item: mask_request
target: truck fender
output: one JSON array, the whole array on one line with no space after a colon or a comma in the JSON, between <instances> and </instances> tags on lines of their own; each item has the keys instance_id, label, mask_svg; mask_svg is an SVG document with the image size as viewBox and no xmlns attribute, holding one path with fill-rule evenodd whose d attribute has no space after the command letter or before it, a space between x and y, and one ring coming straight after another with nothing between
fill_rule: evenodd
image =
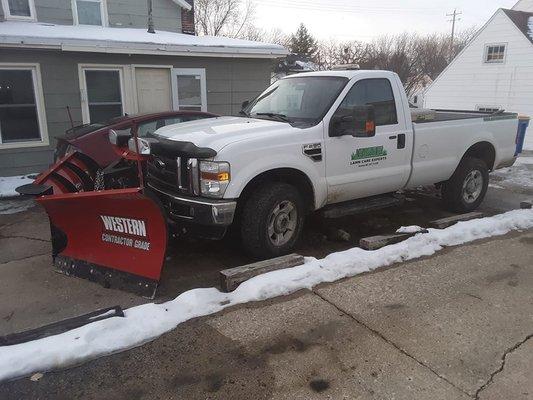
<instances>
[{"instance_id":1,"label":"truck fender","mask_svg":"<svg viewBox=\"0 0 533 400\"><path fill-rule=\"evenodd\" d=\"M257 177L268 172L280 170L293 170L304 175L312 186L314 198L314 210L321 208L325 203L327 196L327 186L325 181L325 177L319 175L316 167L310 166L298 159L288 160L285 153L283 156L273 158L271 156L263 160L259 159L254 162L253 167L249 166L248 168L241 169L242 173L236 176L232 176L232 180L225 193L225 198L239 198L247 186Z\"/></svg>"}]
</instances>

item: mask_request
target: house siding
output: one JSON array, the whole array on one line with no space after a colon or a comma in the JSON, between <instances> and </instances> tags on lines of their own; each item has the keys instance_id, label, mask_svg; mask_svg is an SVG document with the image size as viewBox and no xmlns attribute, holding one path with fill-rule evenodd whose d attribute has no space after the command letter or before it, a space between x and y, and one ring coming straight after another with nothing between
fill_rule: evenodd
<instances>
[{"instance_id":1,"label":"house siding","mask_svg":"<svg viewBox=\"0 0 533 400\"><path fill-rule=\"evenodd\" d=\"M510 111L533 116L533 49L533 45L504 13L500 9L479 34L435 81L426 92L424 105L429 108L474 109L478 106L498 106ZM506 43L506 58L504 63L498 64L490 64L484 63L485 45L494 43ZM533 137L528 133L529 147L533 149Z\"/></svg>"},{"instance_id":2,"label":"house siding","mask_svg":"<svg viewBox=\"0 0 533 400\"><path fill-rule=\"evenodd\" d=\"M88 53L62 52L38 50L14 50L0 49L0 59L4 62L39 63L41 71L42 83L50 146L43 147L12 149L0 149L0 177L42 171L53 161L54 138L63 134L70 126L66 106L70 107L75 124L82 124L82 116L78 72L78 64L143 65L171 65L177 68L206 68L207 108L210 112L225 115L231 115L239 112L241 103L256 96L269 84L271 64L270 59L249 59L200 57L136 56ZM130 113L136 110L125 110Z\"/></svg>"},{"instance_id":3,"label":"house siding","mask_svg":"<svg viewBox=\"0 0 533 400\"><path fill-rule=\"evenodd\" d=\"M73 20L71 4L71 0L35 0L35 5L37 21L47 23L63 25L73 25Z\"/></svg>"},{"instance_id":4,"label":"house siding","mask_svg":"<svg viewBox=\"0 0 533 400\"><path fill-rule=\"evenodd\" d=\"M137 28L147 28L147 0L106 0L108 17L110 27ZM61 25L73 25L72 0L35 0L36 17L38 22L49 23ZM156 30L168 31L181 33L181 8L171 0L153 0L153 19ZM4 12L0 4L0 21L4 20Z\"/></svg>"},{"instance_id":5,"label":"house siding","mask_svg":"<svg viewBox=\"0 0 533 400\"><path fill-rule=\"evenodd\" d=\"M107 0L109 23L109 27L143 28L147 27L147 0ZM154 25L156 30L168 31L181 33L181 8L170 0L153 0L153 15Z\"/></svg>"}]
</instances>

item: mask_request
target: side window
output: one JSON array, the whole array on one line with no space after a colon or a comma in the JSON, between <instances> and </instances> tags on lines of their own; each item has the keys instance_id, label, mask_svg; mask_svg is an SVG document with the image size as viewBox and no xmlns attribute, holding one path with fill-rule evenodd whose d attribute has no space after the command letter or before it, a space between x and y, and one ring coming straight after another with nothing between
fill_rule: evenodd
<instances>
[{"instance_id":1,"label":"side window","mask_svg":"<svg viewBox=\"0 0 533 400\"><path fill-rule=\"evenodd\" d=\"M398 123L396 106L392 88L389 80L384 78L378 78L374 79L366 79L356 82L352 87L335 113L337 115L349 115L354 106L373 105L375 114L375 122L376 126L393 125Z\"/></svg>"},{"instance_id":2,"label":"side window","mask_svg":"<svg viewBox=\"0 0 533 400\"><path fill-rule=\"evenodd\" d=\"M158 121L156 120L154 121L143 122L138 125L138 133L137 133L139 137L144 137L148 135L149 134L153 134L158 127L157 126Z\"/></svg>"},{"instance_id":3,"label":"side window","mask_svg":"<svg viewBox=\"0 0 533 400\"><path fill-rule=\"evenodd\" d=\"M167 118L163 121L163 125L161 126L166 126L183 122L189 120L184 117L178 116L175 117Z\"/></svg>"}]
</instances>

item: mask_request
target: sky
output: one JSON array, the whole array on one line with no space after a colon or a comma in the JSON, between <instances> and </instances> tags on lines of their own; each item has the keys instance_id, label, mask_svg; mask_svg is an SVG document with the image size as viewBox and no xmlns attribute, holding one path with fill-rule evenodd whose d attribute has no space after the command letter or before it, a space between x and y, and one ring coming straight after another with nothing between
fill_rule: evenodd
<instances>
[{"instance_id":1,"label":"sky","mask_svg":"<svg viewBox=\"0 0 533 400\"><path fill-rule=\"evenodd\" d=\"M255 25L268 31L276 28L288 33L293 33L302 21L315 37L322 40L335 39L342 41L352 40L369 41L378 36L406 32L428 33L433 32L451 32L451 23L446 15L456 10L461 13L455 27L459 31L474 26L481 27L498 8L511 8L518 0L366 0L362 1L354 0L251 0L255 6Z\"/></svg>"}]
</instances>

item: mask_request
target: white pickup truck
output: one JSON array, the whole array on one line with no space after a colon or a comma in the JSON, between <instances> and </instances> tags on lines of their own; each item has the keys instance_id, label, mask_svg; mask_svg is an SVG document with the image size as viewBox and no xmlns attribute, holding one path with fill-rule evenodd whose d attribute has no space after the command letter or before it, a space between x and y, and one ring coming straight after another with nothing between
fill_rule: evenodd
<instances>
[{"instance_id":1,"label":"white pickup truck","mask_svg":"<svg viewBox=\"0 0 533 400\"><path fill-rule=\"evenodd\" d=\"M147 167L147 186L159 199L169 221L180 228L220 239L232 223L240 235L245 249L258 259L289 253L301 234L305 216L318 209L327 216L340 216L361 210L361 205L388 206L395 204L394 192L431 184L441 188L444 205L453 211L470 211L479 206L487 191L489 171L513 164L518 121L516 114L501 112L492 114L473 111L435 111L433 119L413 123L408 101L401 82L395 73L384 71L347 70L305 73L280 79L252 101L245 103L240 117L221 117L183 123L158 129L152 138L139 138L141 152L152 155Z\"/></svg>"}]
</instances>

